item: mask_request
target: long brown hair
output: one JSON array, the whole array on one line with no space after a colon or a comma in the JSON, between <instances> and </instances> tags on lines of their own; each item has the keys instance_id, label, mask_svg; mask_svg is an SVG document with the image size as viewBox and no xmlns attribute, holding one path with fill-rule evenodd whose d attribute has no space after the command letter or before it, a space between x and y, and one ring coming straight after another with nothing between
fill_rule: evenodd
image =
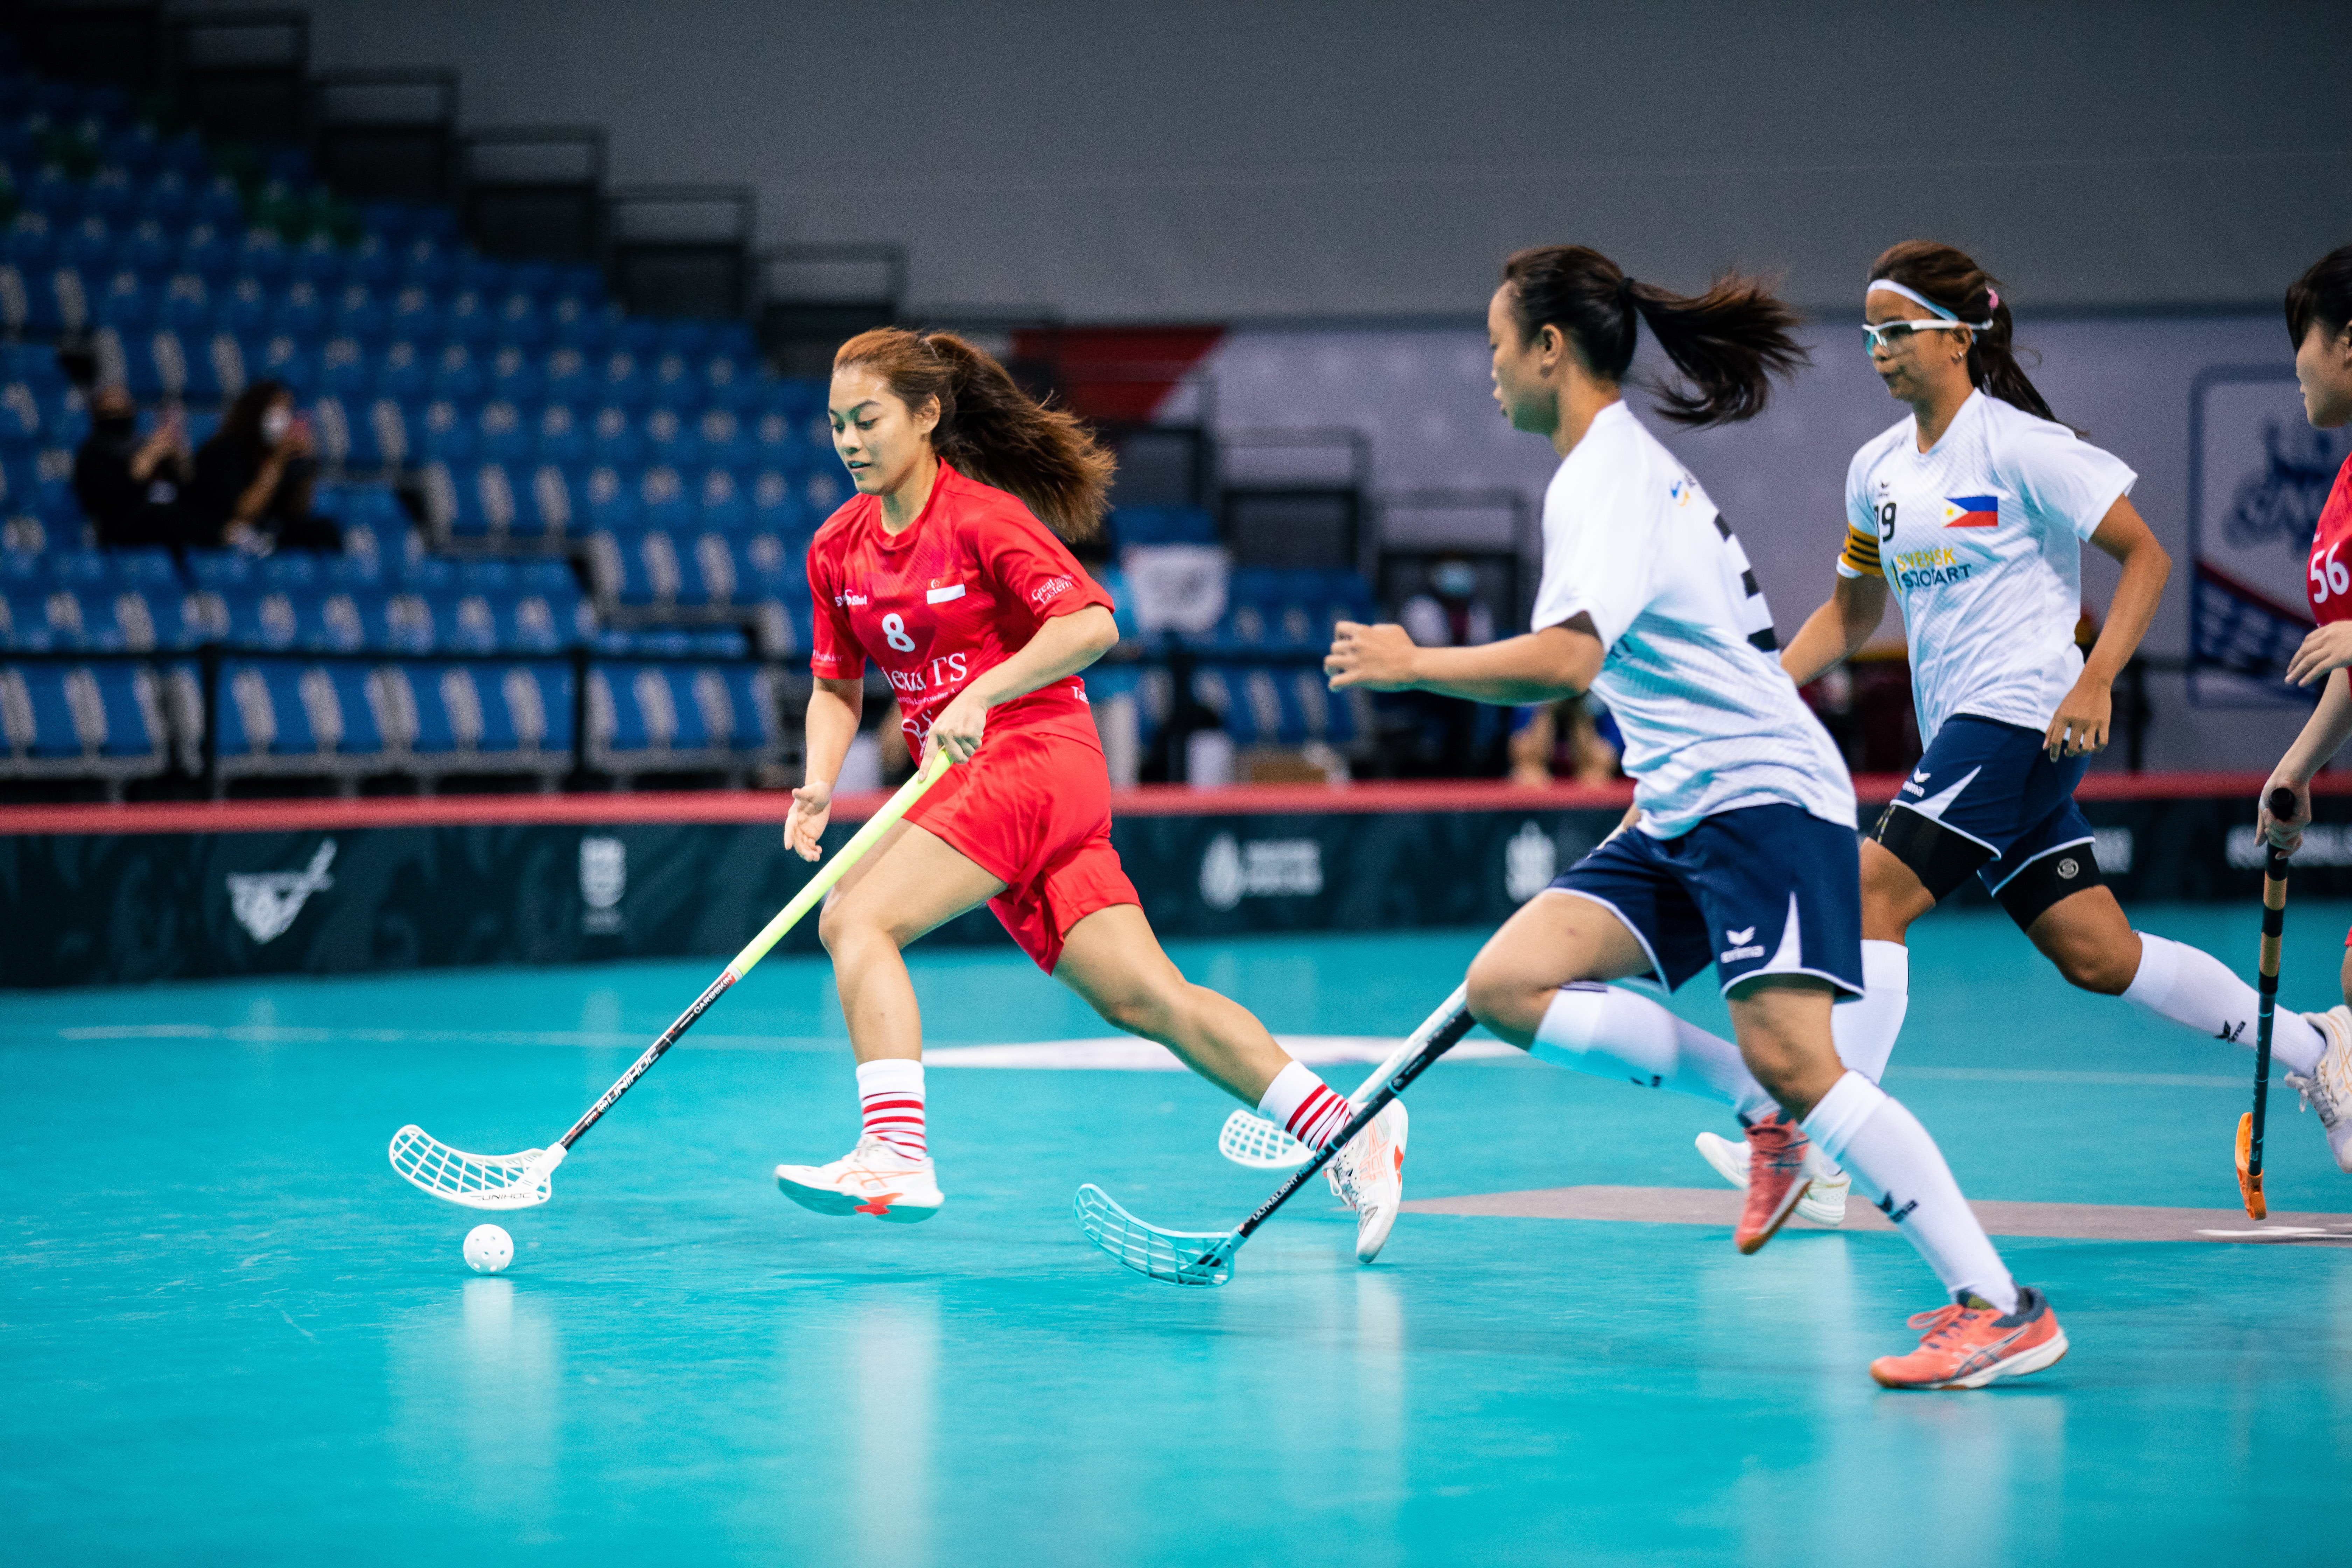
<instances>
[{"instance_id":1,"label":"long brown hair","mask_svg":"<svg viewBox=\"0 0 2352 1568\"><path fill-rule=\"evenodd\" d=\"M2036 416L2055 423L2059 420L2025 373L2014 347L2011 312L1999 291L1999 281L1957 247L1937 242L1916 240L1900 243L1885 251L1873 265L1869 280L1890 279L1921 294L1974 329L1966 364L1972 386Z\"/></svg>"},{"instance_id":2,"label":"long brown hair","mask_svg":"<svg viewBox=\"0 0 2352 1568\"><path fill-rule=\"evenodd\" d=\"M1081 542L1099 532L1117 459L1074 415L1028 397L997 360L955 334L880 327L851 338L835 352L835 373L856 365L874 370L909 409L919 411L933 397L939 402L940 420L929 438L936 454L961 472L1018 497L1039 520L1067 542Z\"/></svg>"},{"instance_id":3,"label":"long brown hair","mask_svg":"<svg viewBox=\"0 0 2352 1568\"><path fill-rule=\"evenodd\" d=\"M1523 342L1531 342L1546 323L1560 329L1593 375L1621 383L1633 358L1640 325L1645 323L1687 386L1668 384L1653 387L1664 416L1684 426L1705 426L1748 419L1764 410L1774 374L1786 377L1810 357L1790 333L1800 318L1771 293L1771 280L1733 273L1721 274L1703 296L1687 297L1630 279L1612 259L1585 246L1554 246L1522 250L1507 258L1502 274Z\"/></svg>"}]
</instances>

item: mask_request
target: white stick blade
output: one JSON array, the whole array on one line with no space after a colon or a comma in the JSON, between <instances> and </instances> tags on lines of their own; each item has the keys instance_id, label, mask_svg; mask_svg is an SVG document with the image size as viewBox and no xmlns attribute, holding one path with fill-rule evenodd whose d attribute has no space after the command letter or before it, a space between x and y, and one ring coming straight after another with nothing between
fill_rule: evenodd
<instances>
[{"instance_id":1,"label":"white stick blade","mask_svg":"<svg viewBox=\"0 0 2352 1568\"><path fill-rule=\"evenodd\" d=\"M1137 1219L1096 1185L1088 1184L1080 1188L1073 1204L1083 1234L1124 1266L1151 1279L1181 1285L1222 1286L1230 1279L1235 1238L1232 1233L1186 1233L1165 1230Z\"/></svg>"},{"instance_id":2,"label":"white stick blade","mask_svg":"<svg viewBox=\"0 0 2352 1568\"><path fill-rule=\"evenodd\" d=\"M562 1158L562 1151L529 1150L508 1154L478 1155L454 1150L413 1124L401 1129L390 1142L390 1161L395 1171L419 1189L446 1201L478 1209L520 1208L545 1203L550 1199L551 1173Z\"/></svg>"},{"instance_id":3,"label":"white stick blade","mask_svg":"<svg viewBox=\"0 0 2352 1568\"><path fill-rule=\"evenodd\" d=\"M1231 1112L1220 1132L1217 1149L1230 1162L1251 1168L1276 1170L1295 1168L1311 1157L1306 1146L1273 1122L1239 1108Z\"/></svg>"}]
</instances>

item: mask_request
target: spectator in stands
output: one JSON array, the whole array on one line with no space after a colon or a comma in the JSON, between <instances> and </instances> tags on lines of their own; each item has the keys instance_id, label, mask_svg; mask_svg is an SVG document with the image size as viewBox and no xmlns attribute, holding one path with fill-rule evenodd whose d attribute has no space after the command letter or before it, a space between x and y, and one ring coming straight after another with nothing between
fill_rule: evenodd
<instances>
[{"instance_id":1,"label":"spectator in stands","mask_svg":"<svg viewBox=\"0 0 2352 1568\"><path fill-rule=\"evenodd\" d=\"M1483 776L1503 771L1502 746L1506 722L1496 709L1434 693L1412 690L1386 699L1389 706L1407 720L1402 772L1423 776ZM1480 596L1480 576L1476 564L1465 557L1450 556L1434 561L1429 569L1427 589L1404 600L1398 617L1418 646L1447 647L1480 646L1496 640L1495 617Z\"/></svg>"},{"instance_id":2,"label":"spectator in stands","mask_svg":"<svg viewBox=\"0 0 2352 1568\"><path fill-rule=\"evenodd\" d=\"M176 408L166 412L153 431L142 440L137 432L138 409L126 389L117 384L98 387L90 400L92 429L76 455L73 483L80 506L96 529L100 544L110 547L178 545L188 542L183 495L192 478L191 455L184 425Z\"/></svg>"},{"instance_id":3,"label":"spectator in stands","mask_svg":"<svg viewBox=\"0 0 2352 1568\"><path fill-rule=\"evenodd\" d=\"M197 451L189 501L196 530L205 541L266 552L281 547L334 551L341 544L338 527L311 510L316 468L310 428L296 411L291 392L279 382L263 380L247 386L232 405L218 432Z\"/></svg>"}]
</instances>

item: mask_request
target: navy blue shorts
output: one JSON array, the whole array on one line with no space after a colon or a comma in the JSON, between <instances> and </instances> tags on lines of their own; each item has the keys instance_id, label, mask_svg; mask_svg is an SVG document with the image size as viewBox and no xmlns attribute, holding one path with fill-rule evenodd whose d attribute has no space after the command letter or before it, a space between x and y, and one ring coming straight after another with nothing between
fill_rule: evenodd
<instances>
[{"instance_id":1,"label":"navy blue shorts","mask_svg":"<svg viewBox=\"0 0 2352 1568\"><path fill-rule=\"evenodd\" d=\"M2072 797L2090 762L2087 754L2052 762L2042 731L1966 714L1948 721L1877 826L1874 837L1911 868L1930 894L1940 902L1974 873L2023 929L2063 897L2102 884L2092 851L2095 833Z\"/></svg>"},{"instance_id":2,"label":"navy blue shorts","mask_svg":"<svg viewBox=\"0 0 2352 1568\"><path fill-rule=\"evenodd\" d=\"M1707 818L1678 838L1657 839L1634 828L1616 834L1551 883L1550 889L1591 900L1611 910L1642 943L1659 983L1671 991L1713 963L1724 990L1764 974L1811 974L1854 996L1862 994L1858 845L1853 832L1790 805L1778 804L1732 810Z\"/></svg>"}]
</instances>

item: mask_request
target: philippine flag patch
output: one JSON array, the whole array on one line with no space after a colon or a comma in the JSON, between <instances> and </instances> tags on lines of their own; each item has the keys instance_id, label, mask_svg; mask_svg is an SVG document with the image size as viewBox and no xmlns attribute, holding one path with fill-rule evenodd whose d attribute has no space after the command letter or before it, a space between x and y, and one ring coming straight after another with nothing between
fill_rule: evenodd
<instances>
[{"instance_id":1,"label":"philippine flag patch","mask_svg":"<svg viewBox=\"0 0 2352 1568\"><path fill-rule=\"evenodd\" d=\"M1993 495L1946 498L1941 516L1941 526L1948 528L1991 528L1999 526L1998 498Z\"/></svg>"}]
</instances>

